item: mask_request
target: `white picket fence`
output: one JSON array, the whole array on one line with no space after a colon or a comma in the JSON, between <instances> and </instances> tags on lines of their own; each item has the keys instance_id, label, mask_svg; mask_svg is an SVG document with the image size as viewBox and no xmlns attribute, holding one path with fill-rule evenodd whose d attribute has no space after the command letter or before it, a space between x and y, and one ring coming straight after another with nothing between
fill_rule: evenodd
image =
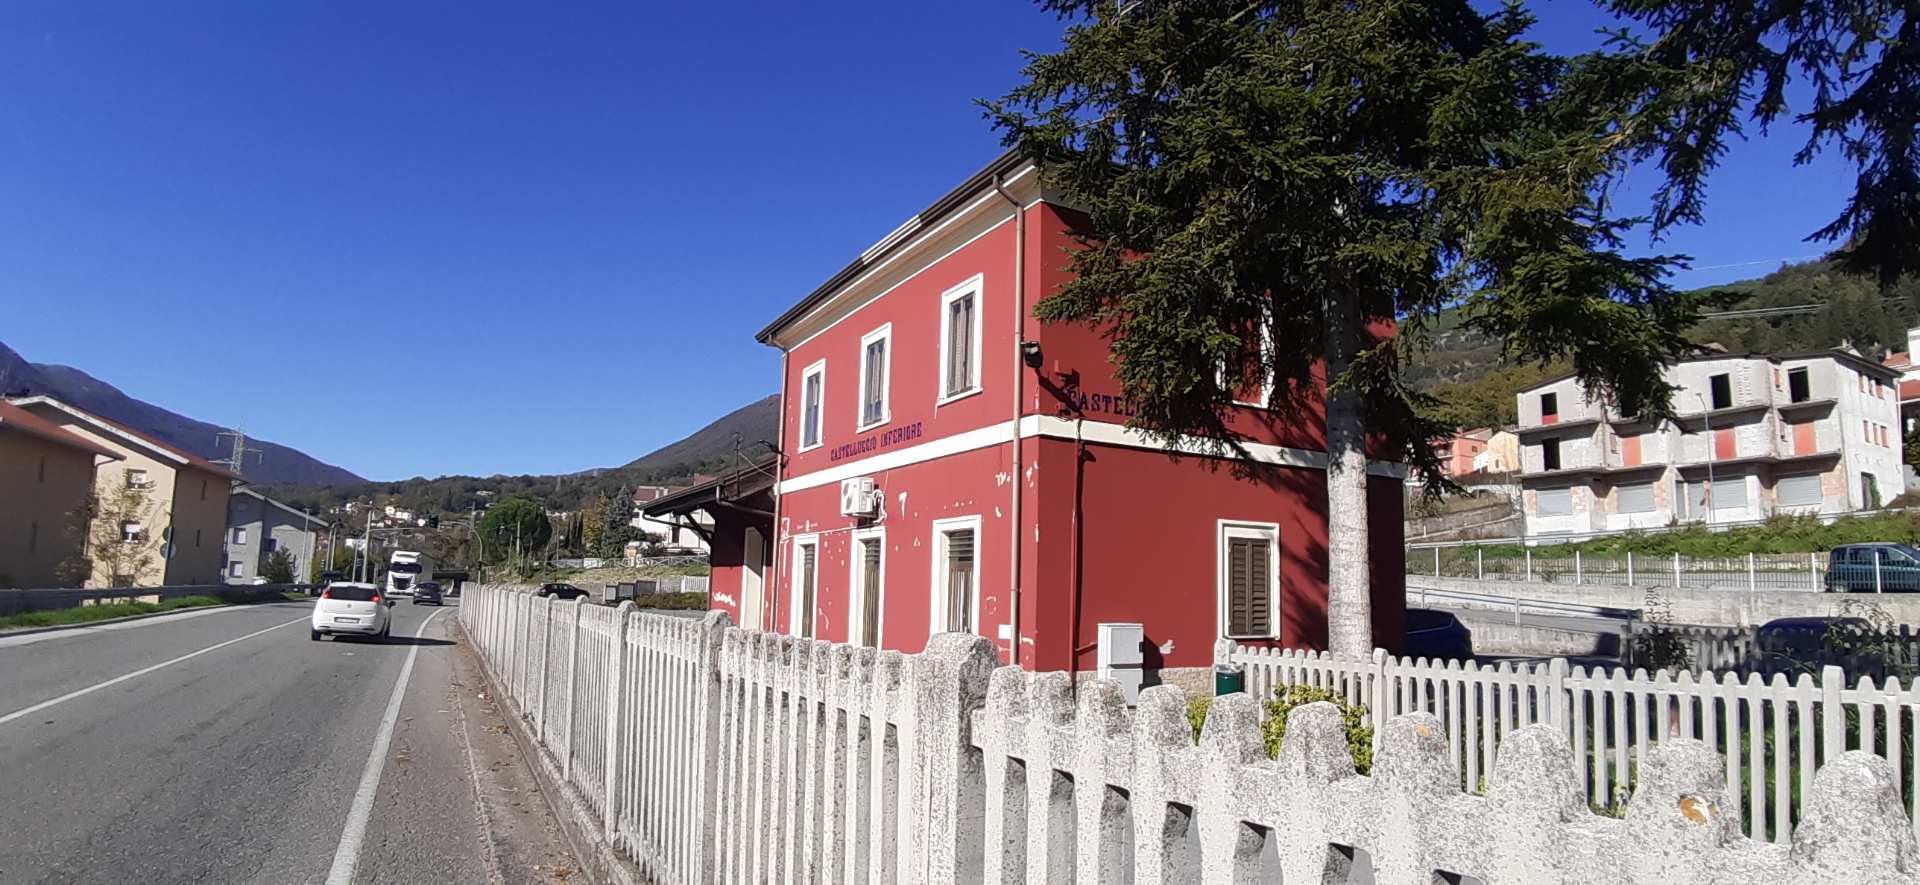
<instances>
[{"instance_id":1,"label":"white picket fence","mask_svg":"<svg viewBox=\"0 0 1920 885\"><path fill-rule=\"evenodd\" d=\"M1753 839L1788 842L1818 766L1847 750L1866 750L1887 759L1900 785L1903 808L1920 820L1920 792L1912 785L1920 766L1920 686L1903 687L1894 677L1877 684L1864 676L1850 685L1840 667L1824 667L1818 678L1724 674L1660 673L1569 666L1564 659L1530 665L1396 659L1379 652L1370 661L1341 661L1324 653L1247 647L1222 640L1215 657L1245 669L1248 692L1264 699L1280 686L1304 685L1328 690L1365 707L1376 722L1414 711L1439 716L1464 789L1476 790L1493 765L1503 736L1518 728L1543 722L1561 732L1574 750L1582 792L1595 807L1614 805L1631 786L1639 752L1676 737L1698 740L1722 752L1731 814Z\"/></svg>"},{"instance_id":2,"label":"white picket fence","mask_svg":"<svg viewBox=\"0 0 1920 885\"><path fill-rule=\"evenodd\" d=\"M1174 686L1149 687L1130 711L1115 684L996 666L991 642L975 635L939 634L922 654L906 655L731 628L720 613L698 621L534 596L521 589L474 586L461 601L460 622L505 696L539 741L543 759L601 822L606 842L632 860L645 880L658 883L1118 884L1369 881L1397 885L1463 882L1847 881L1920 883L1914 838L1899 799L1903 778L1885 759L1826 745L1823 769L1806 784L1802 823L1788 851L1737 836L1734 795L1709 744L1668 738L1636 744L1640 783L1625 819L1598 817L1583 807L1573 760L1591 746L1568 742L1557 723L1580 721L1567 672L1455 671L1378 660L1347 663L1222 646L1221 655L1247 664L1258 689L1283 681L1331 686L1398 714L1377 721L1372 776L1356 774L1338 711L1324 703L1295 709L1277 760L1261 748L1259 706L1249 694L1216 698L1196 743L1184 694ZM1484 796L1460 790L1461 763L1484 785ZM1613 734L1653 720L1622 717ZM1843 690L1814 721L1850 700ZM1503 711L1491 721L1460 712ZM1796 713L1820 697L1802 692Z\"/></svg>"}]
</instances>

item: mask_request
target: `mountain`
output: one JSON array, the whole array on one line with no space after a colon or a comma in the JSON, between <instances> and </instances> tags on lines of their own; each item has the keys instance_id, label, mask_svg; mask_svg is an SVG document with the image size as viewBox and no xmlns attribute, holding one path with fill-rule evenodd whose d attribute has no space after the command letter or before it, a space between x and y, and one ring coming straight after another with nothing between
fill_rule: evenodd
<instances>
[{"instance_id":1,"label":"mountain","mask_svg":"<svg viewBox=\"0 0 1920 885\"><path fill-rule=\"evenodd\" d=\"M322 511L354 499L394 505L429 514L463 514L510 495L526 496L553 510L576 510L592 506L622 489L642 484L683 485L698 475L716 473L733 465L738 457L757 458L770 451L758 442L774 440L778 430L779 398L775 394L735 410L687 436L621 466L554 475L416 477L401 481L327 485L289 484L276 486L268 492L284 502ZM735 450L735 434L740 438L739 456Z\"/></svg>"},{"instance_id":2,"label":"mountain","mask_svg":"<svg viewBox=\"0 0 1920 885\"><path fill-rule=\"evenodd\" d=\"M684 466L703 465L732 458L735 452L735 434L739 436L740 449L748 457L767 453L768 447L757 444L765 440L770 446L777 437L781 398L775 394L733 411L688 436L645 455L618 468L621 472L636 475L657 475L671 472Z\"/></svg>"},{"instance_id":3,"label":"mountain","mask_svg":"<svg viewBox=\"0 0 1920 885\"><path fill-rule=\"evenodd\" d=\"M1791 308L1799 311L1759 317L1716 318L1699 322L1687 335L1698 346L1735 353L1784 353L1817 351L1851 344L1871 359L1906 348L1906 329L1920 323L1920 282L1908 280L1883 293L1872 279L1841 274L1825 261L1787 265L1765 276L1694 291L1704 313ZM1468 328L1456 310L1438 317L1429 350L1409 369L1408 378L1416 388L1437 398L1436 416L1459 427L1510 426L1514 419L1516 393L1569 369L1567 364L1518 365L1502 361L1500 341Z\"/></svg>"},{"instance_id":4,"label":"mountain","mask_svg":"<svg viewBox=\"0 0 1920 885\"><path fill-rule=\"evenodd\" d=\"M210 460L228 457L231 453L218 444L217 436L224 428L196 420L126 395L114 386L74 367L29 362L0 342L0 394L44 394L125 425L154 438ZM257 449L262 457L243 466L244 477L255 484L333 484L366 482L363 478L342 468L320 461L286 445L248 438L249 449Z\"/></svg>"}]
</instances>

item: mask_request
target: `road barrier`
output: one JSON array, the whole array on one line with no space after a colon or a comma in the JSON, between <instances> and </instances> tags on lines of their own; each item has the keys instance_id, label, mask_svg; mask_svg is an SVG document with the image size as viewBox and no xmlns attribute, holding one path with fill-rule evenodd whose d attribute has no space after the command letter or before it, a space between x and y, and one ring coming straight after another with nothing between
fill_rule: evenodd
<instances>
[{"instance_id":1,"label":"road barrier","mask_svg":"<svg viewBox=\"0 0 1920 885\"><path fill-rule=\"evenodd\" d=\"M1148 687L1129 711L1116 684L995 666L993 645L982 636L939 634L920 655L858 648L731 628L721 613L696 621L536 597L515 588L472 587L458 614L512 710L524 718L613 845L655 883L1119 883L1337 881L1368 865L1378 883L1484 882L1859 881L1920 883L1913 832L1901 799L1907 760L1848 750L1843 723L1859 716L1869 736L1884 722L1896 748L1911 711L1903 695L1803 682L1766 698L1737 685L1713 688L1701 718L1729 723L1703 741L1670 735L1663 700L1677 691L1622 676L1605 692L1565 672L1454 670L1380 658L1357 662L1223 646L1218 653L1247 667L1267 691L1281 679L1317 680L1373 706L1377 720L1370 775L1357 775L1339 710L1325 702L1295 708L1275 760L1263 750L1258 694L1215 698L1197 743L1181 689ZM1723 765L1713 740L1769 713L1797 757L1754 755L1751 767ZM1583 774L1587 760L1637 784L1623 820L1593 815ZM1727 773L1758 771L1777 757L1778 786L1797 800L1770 806ZM1738 836L1744 808L1779 810L1764 833L1788 849ZM1801 767L1818 746L1822 768Z\"/></svg>"}]
</instances>

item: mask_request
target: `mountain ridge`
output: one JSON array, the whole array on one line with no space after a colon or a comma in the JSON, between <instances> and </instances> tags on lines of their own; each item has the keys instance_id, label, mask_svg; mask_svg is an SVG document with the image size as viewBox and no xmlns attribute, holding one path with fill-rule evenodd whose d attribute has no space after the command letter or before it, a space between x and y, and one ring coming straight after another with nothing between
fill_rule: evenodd
<instances>
[{"instance_id":1,"label":"mountain ridge","mask_svg":"<svg viewBox=\"0 0 1920 885\"><path fill-rule=\"evenodd\" d=\"M230 453L220 448L217 435L226 428L204 422L128 395L115 386L76 367L62 364L30 362L0 341L0 393L46 395L127 426L160 441L210 460L226 458ZM243 477L254 484L326 484L366 482L363 477L283 444L249 437L249 447L262 452L261 461L243 466Z\"/></svg>"}]
</instances>

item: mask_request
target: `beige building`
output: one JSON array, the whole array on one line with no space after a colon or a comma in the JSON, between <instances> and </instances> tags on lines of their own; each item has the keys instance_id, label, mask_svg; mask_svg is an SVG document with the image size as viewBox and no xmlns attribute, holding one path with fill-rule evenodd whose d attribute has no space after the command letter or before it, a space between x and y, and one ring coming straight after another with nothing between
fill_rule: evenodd
<instances>
[{"instance_id":1,"label":"beige building","mask_svg":"<svg viewBox=\"0 0 1920 885\"><path fill-rule=\"evenodd\" d=\"M98 549L89 550L94 570L86 586L146 586L220 583L225 559L222 547L233 475L204 459L48 396L13 398L12 403L74 435L112 451L121 460L96 472L94 491L103 503L131 488L143 500L136 518L128 519L105 513L95 519L94 538L112 535L129 548L109 555ZM101 519L119 519L117 527L98 524Z\"/></svg>"},{"instance_id":2,"label":"beige building","mask_svg":"<svg viewBox=\"0 0 1920 885\"><path fill-rule=\"evenodd\" d=\"M113 450L83 438L21 408L0 400L0 505L0 580L0 587L51 588L72 585L78 575L87 572L84 515L96 477L96 466L121 459Z\"/></svg>"}]
</instances>

